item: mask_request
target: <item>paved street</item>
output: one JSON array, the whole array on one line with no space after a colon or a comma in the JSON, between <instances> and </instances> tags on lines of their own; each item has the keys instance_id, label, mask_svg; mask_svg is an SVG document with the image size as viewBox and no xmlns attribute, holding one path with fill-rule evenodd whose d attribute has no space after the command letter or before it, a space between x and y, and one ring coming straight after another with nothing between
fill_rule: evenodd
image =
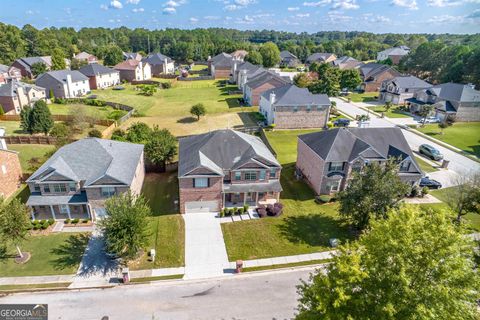
<instances>
[{"instance_id":1,"label":"paved street","mask_svg":"<svg viewBox=\"0 0 480 320\"><path fill-rule=\"evenodd\" d=\"M454 184L456 175L455 173L469 173L480 170L480 163L479 163L431 141L408 130L402 129L404 135L412 150L416 151L421 144L430 144L439 150L444 156L446 160L450 160L449 168L448 172L444 170L429 174L429 176L440 181L445 186L449 186ZM368 112L351 103L349 103L337 98L332 98L331 101L336 101L338 110L354 117L357 115L368 114ZM376 117L372 114L370 114L371 120L370 127L391 127L397 125L389 120Z\"/></svg>"},{"instance_id":2,"label":"paved street","mask_svg":"<svg viewBox=\"0 0 480 320\"><path fill-rule=\"evenodd\" d=\"M308 275L313 269L309 267L298 270L280 271L256 274L247 274L214 280L181 280L149 285L122 286L100 290L67 291L43 293L33 293L12 295L0 298L0 303L49 303L50 319L88 320L99 319L108 315L110 320L149 319L176 320L193 319L290 319L294 314L297 303L296 287L299 283L299 278L308 279Z\"/></svg>"}]
</instances>

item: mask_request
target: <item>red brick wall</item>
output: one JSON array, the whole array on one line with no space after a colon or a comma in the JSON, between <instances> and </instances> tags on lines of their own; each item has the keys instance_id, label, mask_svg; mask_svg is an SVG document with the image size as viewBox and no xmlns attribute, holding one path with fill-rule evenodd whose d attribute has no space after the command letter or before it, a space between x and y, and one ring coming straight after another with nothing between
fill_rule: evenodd
<instances>
[{"instance_id":1,"label":"red brick wall","mask_svg":"<svg viewBox=\"0 0 480 320\"><path fill-rule=\"evenodd\" d=\"M89 84L91 89L97 89L97 87L96 76L87 77L89 78Z\"/></svg>"},{"instance_id":2,"label":"red brick wall","mask_svg":"<svg viewBox=\"0 0 480 320\"><path fill-rule=\"evenodd\" d=\"M212 201L217 200L219 204L219 211L223 205L222 192L223 177L210 177L209 184L209 188L193 188L193 178L179 178L180 202L180 211L183 215L185 212L185 203L192 201Z\"/></svg>"},{"instance_id":3,"label":"red brick wall","mask_svg":"<svg viewBox=\"0 0 480 320\"><path fill-rule=\"evenodd\" d=\"M229 78L231 73L231 68L215 68L215 79L222 79Z\"/></svg>"},{"instance_id":4,"label":"red brick wall","mask_svg":"<svg viewBox=\"0 0 480 320\"><path fill-rule=\"evenodd\" d=\"M298 139L297 152L297 157L296 166L303 174L305 179L310 185L316 194L320 194L322 189L323 177L325 163L323 159L322 159L302 141L303 140Z\"/></svg>"},{"instance_id":5,"label":"red brick wall","mask_svg":"<svg viewBox=\"0 0 480 320\"><path fill-rule=\"evenodd\" d=\"M279 87L279 86L283 85L276 81L272 82L268 82L252 90L251 105L254 106L258 106L260 101L260 95L264 92L270 89Z\"/></svg>"},{"instance_id":6,"label":"red brick wall","mask_svg":"<svg viewBox=\"0 0 480 320\"><path fill-rule=\"evenodd\" d=\"M6 198L10 197L18 188L21 182L22 172L19 159L18 154L14 152L4 150L0 150L0 195Z\"/></svg>"},{"instance_id":7,"label":"red brick wall","mask_svg":"<svg viewBox=\"0 0 480 320\"><path fill-rule=\"evenodd\" d=\"M374 81L370 81L365 83L365 92L378 92L381 87L383 81L392 79L400 74L392 69L391 69L387 71L382 73L376 77Z\"/></svg>"}]
</instances>

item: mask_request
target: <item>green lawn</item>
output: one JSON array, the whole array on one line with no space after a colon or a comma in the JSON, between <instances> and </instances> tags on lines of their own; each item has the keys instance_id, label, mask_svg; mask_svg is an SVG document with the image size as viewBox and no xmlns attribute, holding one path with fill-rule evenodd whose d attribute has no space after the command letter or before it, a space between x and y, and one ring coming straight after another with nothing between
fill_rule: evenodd
<instances>
[{"instance_id":1,"label":"green lawn","mask_svg":"<svg viewBox=\"0 0 480 320\"><path fill-rule=\"evenodd\" d=\"M30 236L21 246L22 251L31 253L31 258L26 264L18 264L13 261L17 251L13 246L9 246L6 255L0 256L0 277L15 276L27 276L46 275L69 274L75 274L82 257L88 241L88 234L84 233L73 234L67 233L58 233L45 236Z\"/></svg>"},{"instance_id":2,"label":"green lawn","mask_svg":"<svg viewBox=\"0 0 480 320\"><path fill-rule=\"evenodd\" d=\"M385 108L385 106L376 106L372 107L369 107L369 109L378 113L384 113L385 117L392 118L410 118L411 116L405 113L404 113L397 108L393 107L387 112Z\"/></svg>"},{"instance_id":3,"label":"green lawn","mask_svg":"<svg viewBox=\"0 0 480 320\"><path fill-rule=\"evenodd\" d=\"M419 131L460 149L479 158L480 158L480 122L460 122L452 124L454 125L445 129L443 134L442 134L437 124L427 124L423 127L415 128Z\"/></svg>"},{"instance_id":4,"label":"green lawn","mask_svg":"<svg viewBox=\"0 0 480 320\"><path fill-rule=\"evenodd\" d=\"M148 201L154 216L166 215L180 212L179 211L178 207L175 206L174 201L179 200L178 189L177 171L170 171L172 172L160 173L150 173L146 175L143 186L142 193Z\"/></svg>"},{"instance_id":5,"label":"green lawn","mask_svg":"<svg viewBox=\"0 0 480 320\"><path fill-rule=\"evenodd\" d=\"M90 106L82 104L50 104L48 106L50 110L53 115L70 115L75 112L82 111L85 115L101 119L106 119L115 120L120 118L127 113L122 110L116 110L110 107L105 106L103 107L94 106Z\"/></svg>"},{"instance_id":6,"label":"green lawn","mask_svg":"<svg viewBox=\"0 0 480 320\"><path fill-rule=\"evenodd\" d=\"M51 145L38 145L34 144L30 145L26 144L9 144L8 147L11 151L12 150L19 152L19 156L22 169L23 173L34 173L29 163L32 158L38 158L38 164L40 164L47 160L46 153L50 152L55 150L55 146Z\"/></svg>"},{"instance_id":7,"label":"green lawn","mask_svg":"<svg viewBox=\"0 0 480 320\"><path fill-rule=\"evenodd\" d=\"M267 133L270 142L278 154L278 158L283 166L281 181L283 189L281 200L285 208L281 217L222 224L229 260L265 258L269 257L302 254L330 250L329 243L329 238L337 238L343 241L349 238L348 225L338 216L338 204L317 205L314 201L314 192L302 181L297 181L294 176L296 153L296 139L298 134L312 132L300 130L296 131L276 131Z\"/></svg>"},{"instance_id":8,"label":"green lawn","mask_svg":"<svg viewBox=\"0 0 480 320\"><path fill-rule=\"evenodd\" d=\"M18 121L0 121L0 127L5 127L6 129L6 135L15 136L28 136L31 134L27 134L29 133L23 131L20 127L20 122ZM93 128L91 128L87 125L86 124L82 131L74 133L73 136L74 139L79 139L84 138L88 136L88 132L93 129L96 129L102 132L108 127L106 126L100 125L96 125L95 124ZM61 121L57 121L54 123L62 123Z\"/></svg>"},{"instance_id":9,"label":"green lawn","mask_svg":"<svg viewBox=\"0 0 480 320\"><path fill-rule=\"evenodd\" d=\"M363 93L352 93L347 96L347 98L350 98L352 102L367 102L374 101L378 100L374 97L378 97L378 92L367 92Z\"/></svg>"},{"instance_id":10,"label":"green lawn","mask_svg":"<svg viewBox=\"0 0 480 320\"><path fill-rule=\"evenodd\" d=\"M438 171L439 170L435 167L434 167L425 161L425 160L418 156L415 156L415 159L418 165L420 166L421 170L427 173Z\"/></svg>"}]
</instances>

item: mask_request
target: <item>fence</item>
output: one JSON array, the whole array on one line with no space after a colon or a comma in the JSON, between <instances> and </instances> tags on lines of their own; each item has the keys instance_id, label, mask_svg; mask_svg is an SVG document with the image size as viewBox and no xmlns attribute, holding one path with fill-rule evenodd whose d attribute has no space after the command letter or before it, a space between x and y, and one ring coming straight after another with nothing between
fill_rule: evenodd
<instances>
[{"instance_id":1,"label":"fence","mask_svg":"<svg viewBox=\"0 0 480 320\"><path fill-rule=\"evenodd\" d=\"M56 138L49 136L5 136L3 138L7 144L37 144L52 145L56 144L57 140Z\"/></svg>"},{"instance_id":2,"label":"fence","mask_svg":"<svg viewBox=\"0 0 480 320\"><path fill-rule=\"evenodd\" d=\"M212 80L216 79L212 76L199 76L197 77L180 77L179 76L178 81L195 81L208 80Z\"/></svg>"}]
</instances>

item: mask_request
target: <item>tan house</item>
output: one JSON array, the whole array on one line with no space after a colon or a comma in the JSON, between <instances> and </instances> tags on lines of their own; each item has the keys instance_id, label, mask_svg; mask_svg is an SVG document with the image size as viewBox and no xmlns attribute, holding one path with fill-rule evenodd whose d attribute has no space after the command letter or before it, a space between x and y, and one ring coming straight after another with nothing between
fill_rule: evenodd
<instances>
[{"instance_id":1,"label":"tan house","mask_svg":"<svg viewBox=\"0 0 480 320\"><path fill-rule=\"evenodd\" d=\"M26 181L31 191L27 204L31 209L32 219L65 219L70 218L95 219L105 215L104 203L109 197L129 191L136 195L140 194L145 174L143 145L95 138L85 138L62 147L49 159Z\"/></svg>"},{"instance_id":2,"label":"tan house","mask_svg":"<svg viewBox=\"0 0 480 320\"><path fill-rule=\"evenodd\" d=\"M12 80L16 80L20 81L22 77L20 70L18 68L0 64L0 85L5 84Z\"/></svg>"},{"instance_id":3,"label":"tan house","mask_svg":"<svg viewBox=\"0 0 480 320\"><path fill-rule=\"evenodd\" d=\"M98 63L98 58L95 56L86 52L81 52L76 55L74 55L74 59L81 61L84 61L90 64Z\"/></svg>"},{"instance_id":4,"label":"tan house","mask_svg":"<svg viewBox=\"0 0 480 320\"><path fill-rule=\"evenodd\" d=\"M392 79L387 80L383 81L379 94L379 100L383 102L391 102L394 104L405 104L407 99L412 98L415 92L419 90L431 87L433 86L429 83L424 81L416 77L408 75L410 76L399 76Z\"/></svg>"},{"instance_id":5,"label":"tan house","mask_svg":"<svg viewBox=\"0 0 480 320\"><path fill-rule=\"evenodd\" d=\"M360 75L362 79L362 83L359 87L360 90L366 92L377 92L381 89L383 81L389 80L401 75L401 73L391 67L390 66L376 63L368 63L360 66L359 69Z\"/></svg>"},{"instance_id":6,"label":"tan house","mask_svg":"<svg viewBox=\"0 0 480 320\"><path fill-rule=\"evenodd\" d=\"M34 103L39 100L46 100L46 89L42 87L34 85L21 82L16 80L13 80L1 86L0 87L0 105L6 114L19 114L24 106L33 106Z\"/></svg>"},{"instance_id":7,"label":"tan house","mask_svg":"<svg viewBox=\"0 0 480 320\"><path fill-rule=\"evenodd\" d=\"M277 88L285 85L291 83L290 79L285 78L280 76L272 71L265 71L248 80L245 84L243 88L244 94L244 100L247 105L258 106L260 102L260 97L262 93L270 89Z\"/></svg>"},{"instance_id":8,"label":"tan house","mask_svg":"<svg viewBox=\"0 0 480 320\"><path fill-rule=\"evenodd\" d=\"M120 80L129 82L134 81L139 81L148 80L152 78L152 73L150 64L141 61L130 59L115 65L114 69L120 72Z\"/></svg>"},{"instance_id":9,"label":"tan house","mask_svg":"<svg viewBox=\"0 0 480 320\"><path fill-rule=\"evenodd\" d=\"M209 74L216 79L227 79L231 77L232 69L234 62L234 58L229 54L225 53L221 53L208 60L208 64Z\"/></svg>"},{"instance_id":10,"label":"tan house","mask_svg":"<svg viewBox=\"0 0 480 320\"><path fill-rule=\"evenodd\" d=\"M19 158L18 152L12 150L8 150L4 139L3 138L6 129L0 128L0 197L5 199L10 197L17 191L21 184L22 178L22 171Z\"/></svg>"},{"instance_id":11,"label":"tan house","mask_svg":"<svg viewBox=\"0 0 480 320\"><path fill-rule=\"evenodd\" d=\"M339 128L306 134L298 137L296 169L297 167L297 174L304 178L316 194L332 194L344 190L352 176L352 172L361 170L367 164L371 162L384 162L393 157L398 160L398 174L401 180L412 186L418 184L423 175L407 142L402 133L400 128L390 127L388 128Z\"/></svg>"},{"instance_id":12,"label":"tan house","mask_svg":"<svg viewBox=\"0 0 480 320\"><path fill-rule=\"evenodd\" d=\"M321 63L330 63L337 59L337 57L335 54L331 53L312 53L306 60L306 65L310 65L314 63L314 62Z\"/></svg>"},{"instance_id":13,"label":"tan house","mask_svg":"<svg viewBox=\"0 0 480 320\"><path fill-rule=\"evenodd\" d=\"M179 169L178 174L180 194L180 213L218 212L224 207L239 207L246 204L252 206L277 202L282 188L280 182L281 165L261 140L257 137L232 130L218 130L203 134L191 136L180 139L179 148Z\"/></svg>"},{"instance_id":14,"label":"tan house","mask_svg":"<svg viewBox=\"0 0 480 320\"><path fill-rule=\"evenodd\" d=\"M160 53L153 53L140 60L144 63L148 63L150 66L152 75L157 76L164 74L175 74L175 69L174 60Z\"/></svg>"}]
</instances>

